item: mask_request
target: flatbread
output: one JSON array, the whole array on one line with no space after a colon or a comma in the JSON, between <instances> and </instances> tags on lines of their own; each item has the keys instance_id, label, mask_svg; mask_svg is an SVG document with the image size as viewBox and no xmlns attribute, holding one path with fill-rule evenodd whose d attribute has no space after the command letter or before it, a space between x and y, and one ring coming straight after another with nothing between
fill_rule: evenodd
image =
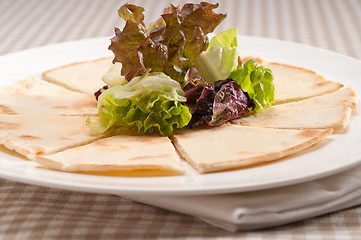
<instances>
[{"instance_id":1,"label":"flatbread","mask_svg":"<svg viewBox=\"0 0 361 240\"><path fill-rule=\"evenodd\" d=\"M275 104L279 104L283 103L296 101L300 100L333 92L338 90L344 86L339 83L327 80L322 76L318 74L313 71L306 69L285 64L270 62L264 62L263 66L270 68L274 76L275 96Z\"/></svg>"},{"instance_id":2,"label":"flatbread","mask_svg":"<svg viewBox=\"0 0 361 240\"><path fill-rule=\"evenodd\" d=\"M193 129L179 133L174 135L172 139L177 149L184 158L186 160L201 173L213 172L242 167L246 167L275 160L303 150L320 141L332 133L332 129L320 130L321 129L305 130L291 130L251 127L247 127L230 124L226 124L221 126L208 129Z\"/></svg>"},{"instance_id":3,"label":"flatbread","mask_svg":"<svg viewBox=\"0 0 361 240\"><path fill-rule=\"evenodd\" d=\"M65 171L76 172L82 171L100 172L126 170L156 169L178 173L182 173L183 169L180 164L180 159L168 137L150 136L134 136L118 135L112 137L101 139L90 144L74 148L61 152L50 155L38 157L34 160L41 164L54 169Z\"/></svg>"},{"instance_id":4,"label":"flatbread","mask_svg":"<svg viewBox=\"0 0 361 240\"><path fill-rule=\"evenodd\" d=\"M109 69L112 65L112 57L105 57L107 58L96 59L96 60L80 62L58 67L47 71L42 73L42 78L48 81L70 89L70 90L82 92L92 95L106 84L102 82L101 78Z\"/></svg>"},{"instance_id":5,"label":"flatbread","mask_svg":"<svg viewBox=\"0 0 361 240\"><path fill-rule=\"evenodd\" d=\"M50 154L64 150L73 147L89 143L103 137L103 135L97 134L93 131L85 124L87 117L83 116L58 116L24 115L10 115L0 114L0 143L9 149L14 150L32 160L37 155Z\"/></svg>"},{"instance_id":6,"label":"flatbread","mask_svg":"<svg viewBox=\"0 0 361 240\"><path fill-rule=\"evenodd\" d=\"M97 134L85 125L87 117L74 115L90 115L96 112L96 106L93 94L105 84L100 79L112 65L110 57L96 60L67 65L44 72L42 76L47 82L31 78L0 90L4 97L0 102L0 144L25 156L36 161L46 167L63 171L94 173L102 173L113 171L161 170L179 174L184 172L176 149L180 155L201 173L220 171L266 163L301 151L319 142L332 133L333 129L347 127L351 111L356 105L356 97L354 91L350 88L338 91L344 85L329 81L314 72L304 69L258 59L261 64L272 69L274 74L276 105L260 113L267 115L258 127L233 124L225 124L218 127L202 129L181 130L171 137L174 147L168 138L153 136L139 136L119 135L110 137L106 134ZM266 120L275 121L279 125L265 124ZM293 123L293 127L307 130L292 129L276 129L282 127L291 128ZM299 120L305 125L301 125L294 118L303 115ZM240 120L246 120L257 116L253 115ZM304 114L309 107L308 115ZM324 114L320 109L328 112Z\"/></svg>"},{"instance_id":7,"label":"flatbread","mask_svg":"<svg viewBox=\"0 0 361 240\"><path fill-rule=\"evenodd\" d=\"M42 114L51 115L97 115L97 103L94 96L82 93L71 91L64 88L33 77L30 77L26 79L9 86L0 87L0 114L28 114L37 115L35 114L44 115Z\"/></svg>"},{"instance_id":8,"label":"flatbread","mask_svg":"<svg viewBox=\"0 0 361 240\"><path fill-rule=\"evenodd\" d=\"M346 88L339 91L332 93L303 100L296 102L287 103L273 106L258 113L240 118L232 121L232 123L247 126L298 129L329 128L333 128L334 130L341 131L349 125L352 110L356 107L357 103L356 92L350 88Z\"/></svg>"}]
</instances>

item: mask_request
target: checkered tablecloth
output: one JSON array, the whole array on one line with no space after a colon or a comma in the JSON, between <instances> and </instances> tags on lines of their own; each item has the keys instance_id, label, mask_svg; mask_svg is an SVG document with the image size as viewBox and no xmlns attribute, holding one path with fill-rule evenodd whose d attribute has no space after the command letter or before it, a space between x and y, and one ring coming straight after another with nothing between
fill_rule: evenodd
<instances>
[{"instance_id":1,"label":"checkered tablecloth","mask_svg":"<svg viewBox=\"0 0 361 240\"><path fill-rule=\"evenodd\" d=\"M83 239L170 238L218 238L269 239L361 239L361 206L283 226L259 231L231 233L211 226L196 218L145 205L112 195L84 193L52 189L4 180L0 180L0 239ZM241 35L259 36L285 40L306 44L335 51L361 60L361 0L355 0L298 0L293 1L271 0L219 0L220 6L216 11L228 13L228 17L220 26L219 31L224 30L232 26L237 26ZM0 0L0 55L38 46L72 40L112 35L114 26L122 26L122 21L117 15L117 8L127 1L112 0ZM158 17L164 7L171 2L175 5L181 5L189 1L142 0L129 2L143 6L146 10L146 21L150 22Z\"/></svg>"}]
</instances>

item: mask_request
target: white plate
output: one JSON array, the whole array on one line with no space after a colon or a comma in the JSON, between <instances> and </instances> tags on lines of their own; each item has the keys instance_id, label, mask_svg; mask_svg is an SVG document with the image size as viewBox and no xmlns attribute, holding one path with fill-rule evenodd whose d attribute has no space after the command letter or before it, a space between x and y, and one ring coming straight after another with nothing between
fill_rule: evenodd
<instances>
[{"instance_id":1,"label":"white plate","mask_svg":"<svg viewBox=\"0 0 361 240\"><path fill-rule=\"evenodd\" d=\"M26 183L71 190L102 193L123 194L142 194L149 193L155 195L181 195L238 192L264 189L278 187L311 180L337 173L358 165L361 160L361 137L360 114L354 114L349 130L343 134L332 134L326 144L318 145L300 154L266 165L246 169L200 175L185 163L183 163L188 173L183 176L159 177L129 177L97 176L54 171L38 168L36 164L16 156L2 148L0 154L0 177ZM253 37L240 37L240 51L242 55L249 55L258 56L275 61L282 62L311 69L334 81L340 82L347 86L352 86L361 97L360 61L338 54L308 46L282 41ZM30 75L38 75L44 70L64 64L111 55L107 48L109 42L108 38L97 38L53 45L24 51L7 55L0 57L0 73L1 85L11 84Z\"/></svg>"}]
</instances>

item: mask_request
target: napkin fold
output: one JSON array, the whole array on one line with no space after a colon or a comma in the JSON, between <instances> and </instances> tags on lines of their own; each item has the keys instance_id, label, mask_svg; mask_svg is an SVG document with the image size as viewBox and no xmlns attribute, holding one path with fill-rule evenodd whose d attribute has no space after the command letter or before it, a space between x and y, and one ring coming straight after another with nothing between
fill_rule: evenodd
<instances>
[{"instance_id":1,"label":"napkin fold","mask_svg":"<svg viewBox=\"0 0 361 240\"><path fill-rule=\"evenodd\" d=\"M148 195L140 196L121 196L135 201L198 217L208 223L217 227L233 232L237 231L254 230L269 227L277 226L340 210L361 204L361 165L350 170L324 178L294 185L258 191L215 195L167 196L152 196Z\"/></svg>"}]
</instances>

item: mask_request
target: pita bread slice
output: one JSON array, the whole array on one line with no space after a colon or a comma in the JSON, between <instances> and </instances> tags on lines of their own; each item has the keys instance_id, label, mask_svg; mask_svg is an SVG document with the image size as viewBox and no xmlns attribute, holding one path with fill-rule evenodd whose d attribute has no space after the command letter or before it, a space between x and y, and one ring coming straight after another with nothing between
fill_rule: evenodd
<instances>
[{"instance_id":1,"label":"pita bread slice","mask_svg":"<svg viewBox=\"0 0 361 240\"><path fill-rule=\"evenodd\" d=\"M327 80L322 76L310 70L302 68L284 64L271 62L266 62L262 65L271 69L274 76L275 96L275 104L278 104L300 100L333 92L338 90L344 86L339 83Z\"/></svg>"},{"instance_id":2,"label":"pita bread slice","mask_svg":"<svg viewBox=\"0 0 361 240\"><path fill-rule=\"evenodd\" d=\"M180 159L173 146L169 138L156 136L134 136L118 135L107 138L101 139L90 144L70 149L50 155L37 157L35 161L50 168L64 171L77 172L96 172L138 170L157 170L170 171L178 174L184 172L180 164Z\"/></svg>"},{"instance_id":3,"label":"pita bread slice","mask_svg":"<svg viewBox=\"0 0 361 240\"><path fill-rule=\"evenodd\" d=\"M105 57L107 58L96 59L96 60L80 62L62 66L52 69L42 73L42 78L48 81L70 89L70 90L82 92L92 95L106 84L102 82L101 78L109 69L112 65L112 57Z\"/></svg>"},{"instance_id":4,"label":"pita bread slice","mask_svg":"<svg viewBox=\"0 0 361 240\"><path fill-rule=\"evenodd\" d=\"M103 137L102 135L96 133L87 127L86 122L87 117L83 116L58 116L12 115L8 115L0 114L0 143L10 150L14 150L32 160L37 155L46 154L50 154L67 149L68 148L89 143Z\"/></svg>"},{"instance_id":5,"label":"pita bread slice","mask_svg":"<svg viewBox=\"0 0 361 240\"><path fill-rule=\"evenodd\" d=\"M191 130L180 133L173 136L173 140L176 147L182 156L201 173L219 171L241 167L247 167L275 160L300 151L307 148L325 138L332 133L332 129L321 130L317 129L309 130L291 130L251 127L247 127L230 124L208 129Z\"/></svg>"},{"instance_id":6,"label":"pita bread slice","mask_svg":"<svg viewBox=\"0 0 361 240\"><path fill-rule=\"evenodd\" d=\"M335 130L341 130L346 128L350 121L352 109L356 107L357 103L356 92L351 88L346 88L339 91L332 93L303 100L296 102L287 103L273 106L258 113L240 118L232 121L233 123L245 126L297 129L326 128L332 128Z\"/></svg>"},{"instance_id":7,"label":"pita bread slice","mask_svg":"<svg viewBox=\"0 0 361 240\"><path fill-rule=\"evenodd\" d=\"M97 103L94 97L87 94L71 91L64 88L33 77L29 78L9 86L0 87L0 114L30 114L35 115L39 114L54 115L97 115Z\"/></svg>"},{"instance_id":8,"label":"pita bread slice","mask_svg":"<svg viewBox=\"0 0 361 240\"><path fill-rule=\"evenodd\" d=\"M255 60L257 64L271 69L273 73L274 77L275 93L275 104L279 104L296 101L333 92L343 87L343 85L339 83L330 81L326 79L322 76L313 71L299 67L294 66L280 63L273 62L256 56L241 56L242 63L244 63L251 59Z\"/></svg>"}]
</instances>

